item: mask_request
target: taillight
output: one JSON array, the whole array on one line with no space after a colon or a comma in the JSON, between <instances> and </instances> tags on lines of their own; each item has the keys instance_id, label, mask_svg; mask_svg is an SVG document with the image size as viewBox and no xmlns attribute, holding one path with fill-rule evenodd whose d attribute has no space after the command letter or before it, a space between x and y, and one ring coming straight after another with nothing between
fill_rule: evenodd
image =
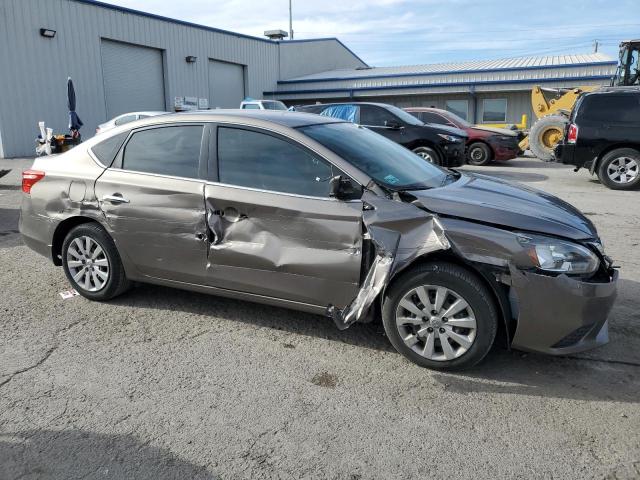
<instances>
[{"instance_id":1,"label":"taillight","mask_svg":"<svg viewBox=\"0 0 640 480\"><path fill-rule=\"evenodd\" d=\"M577 140L578 136L578 126L573 123L569 125L567 137L567 143L575 144Z\"/></svg>"},{"instance_id":2,"label":"taillight","mask_svg":"<svg viewBox=\"0 0 640 480\"><path fill-rule=\"evenodd\" d=\"M22 191L30 195L31 188L40 180L45 177L45 172L33 170L27 170L22 172Z\"/></svg>"}]
</instances>

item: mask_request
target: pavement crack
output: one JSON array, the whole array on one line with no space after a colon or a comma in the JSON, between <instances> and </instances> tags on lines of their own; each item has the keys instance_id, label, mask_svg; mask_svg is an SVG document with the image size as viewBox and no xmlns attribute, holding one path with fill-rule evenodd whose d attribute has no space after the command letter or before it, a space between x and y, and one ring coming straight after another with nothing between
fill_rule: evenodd
<instances>
[{"instance_id":1,"label":"pavement crack","mask_svg":"<svg viewBox=\"0 0 640 480\"><path fill-rule=\"evenodd\" d=\"M8 378L0 382L0 387L1 387L7 384L14 378L19 375L39 367L58 349L58 345L54 345L45 353L43 357L34 364L19 370L15 371L14 373L10 374Z\"/></svg>"}]
</instances>

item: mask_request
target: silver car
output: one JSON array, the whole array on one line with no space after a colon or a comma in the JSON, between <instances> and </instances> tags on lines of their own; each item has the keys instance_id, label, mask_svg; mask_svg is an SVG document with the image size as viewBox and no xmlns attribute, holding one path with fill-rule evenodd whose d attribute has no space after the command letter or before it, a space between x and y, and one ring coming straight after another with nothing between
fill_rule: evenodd
<instances>
[{"instance_id":1,"label":"silver car","mask_svg":"<svg viewBox=\"0 0 640 480\"><path fill-rule=\"evenodd\" d=\"M340 329L381 318L389 339L396 349L417 364L431 368L450 369L473 366L489 352L499 330L508 347L554 354L573 353L607 343L607 318L615 298L617 275L592 223L572 206L543 192L480 175L462 173L434 166L406 149L369 130L347 122L311 114L267 111L220 111L158 116L124 125L80 145L55 159L38 159L24 175L20 228L25 244L62 266L71 285L87 299L105 301L125 292L135 280L286 307L328 316Z\"/></svg>"},{"instance_id":2,"label":"silver car","mask_svg":"<svg viewBox=\"0 0 640 480\"><path fill-rule=\"evenodd\" d=\"M131 112L119 115L106 122L99 125L96 129L96 135L112 129L118 126L138 120L139 120L154 116L167 114L169 112L161 111L146 111L142 112Z\"/></svg>"}]
</instances>

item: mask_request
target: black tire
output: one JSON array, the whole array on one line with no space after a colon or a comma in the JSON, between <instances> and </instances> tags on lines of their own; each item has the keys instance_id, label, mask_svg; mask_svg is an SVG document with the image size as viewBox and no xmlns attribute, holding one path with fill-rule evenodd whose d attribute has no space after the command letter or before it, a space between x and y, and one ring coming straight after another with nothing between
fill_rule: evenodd
<instances>
[{"instance_id":1,"label":"black tire","mask_svg":"<svg viewBox=\"0 0 640 480\"><path fill-rule=\"evenodd\" d=\"M467 160L470 165L479 166L483 166L488 164L492 161L493 157L493 153L490 147L482 142L476 142L471 144L468 148L467 153Z\"/></svg>"},{"instance_id":2,"label":"black tire","mask_svg":"<svg viewBox=\"0 0 640 480\"><path fill-rule=\"evenodd\" d=\"M554 161L554 155L553 149L562 138L565 127L569 121L566 116L559 114L553 114L541 118L536 121L532 127L529 134L529 146L532 153L541 160L546 161ZM555 143L550 140L555 137Z\"/></svg>"},{"instance_id":3,"label":"black tire","mask_svg":"<svg viewBox=\"0 0 640 480\"><path fill-rule=\"evenodd\" d=\"M440 156L437 151L430 147L424 146L420 146L413 149L412 151L427 161L434 164L438 165L442 165L442 161Z\"/></svg>"},{"instance_id":4,"label":"black tire","mask_svg":"<svg viewBox=\"0 0 640 480\"><path fill-rule=\"evenodd\" d=\"M382 313L384 329L390 341L397 351L419 366L440 370L457 370L474 366L484 358L492 347L498 327L498 312L489 290L477 275L468 270L448 262L434 262L420 265L403 274L399 279L394 282L385 295ZM444 287L457 294L465 301L471 309L476 322L475 337L470 347L456 358L449 360L436 360L427 358L416 352L405 343L396 324L396 313L402 298L418 286ZM442 325L451 328L451 323Z\"/></svg>"},{"instance_id":5,"label":"black tire","mask_svg":"<svg viewBox=\"0 0 640 480\"><path fill-rule=\"evenodd\" d=\"M103 227L96 223L85 223L77 226L70 230L64 240L62 248L62 265L66 276L73 287L83 296L91 300L104 301L111 299L125 292L132 285L126 277L118 251L113 240ZM71 246L75 253L79 253L76 238L83 245L87 237L101 248L104 255L99 256L102 262L106 260L107 268L107 278L103 286L96 290L90 290L98 287L91 278L92 274L89 275L89 289L74 279L71 269L84 268L98 268L97 263L89 266L87 261L76 261L76 263L82 263L83 267L69 265L69 258L78 258L69 252ZM79 270L73 270L79 275ZM85 279L83 274L80 279Z\"/></svg>"},{"instance_id":6,"label":"black tire","mask_svg":"<svg viewBox=\"0 0 640 480\"><path fill-rule=\"evenodd\" d=\"M640 152L631 148L620 148L607 153L600 161L598 165L597 172L598 177L602 184L611 189L618 190L631 190L640 187ZM622 167L626 167L624 173L620 175ZM616 172L618 174L616 180Z\"/></svg>"}]
</instances>

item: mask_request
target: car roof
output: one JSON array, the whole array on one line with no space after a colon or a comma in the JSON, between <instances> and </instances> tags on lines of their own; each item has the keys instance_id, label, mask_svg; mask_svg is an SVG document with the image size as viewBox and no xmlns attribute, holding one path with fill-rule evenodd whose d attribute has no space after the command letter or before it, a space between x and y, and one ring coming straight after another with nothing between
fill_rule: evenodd
<instances>
[{"instance_id":1,"label":"car roof","mask_svg":"<svg viewBox=\"0 0 640 480\"><path fill-rule=\"evenodd\" d=\"M228 121L230 120L242 122L248 119L271 122L292 128L300 127L310 125L334 123L345 123L344 120L308 113L277 110L254 110L232 109L216 109L212 110L207 110L176 113L148 118L135 123L139 125L161 123L166 123L174 121L205 121L214 122L220 120Z\"/></svg>"},{"instance_id":2,"label":"car roof","mask_svg":"<svg viewBox=\"0 0 640 480\"><path fill-rule=\"evenodd\" d=\"M629 93L633 93L637 94L640 93L640 86L610 86L606 87L602 87L596 90L589 92L585 92L585 95L597 95L623 93L627 94Z\"/></svg>"},{"instance_id":3,"label":"car roof","mask_svg":"<svg viewBox=\"0 0 640 480\"><path fill-rule=\"evenodd\" d=\"M385 107L394 106L386 103L370 102L365 102L355 101L353 102L339 102L323 103L317 104L299 105L299 107L320 107L324 106L345 105L369 105L374 106Z\"/></svg>"}]
</instances>

